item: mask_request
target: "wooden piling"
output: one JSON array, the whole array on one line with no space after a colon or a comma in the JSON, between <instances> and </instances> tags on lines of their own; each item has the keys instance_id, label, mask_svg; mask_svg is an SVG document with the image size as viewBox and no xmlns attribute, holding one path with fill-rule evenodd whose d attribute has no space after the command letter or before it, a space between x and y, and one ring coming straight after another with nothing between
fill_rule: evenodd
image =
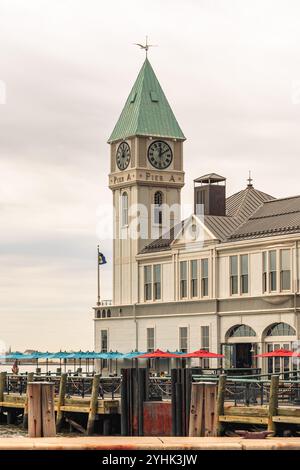
<instances>
[{"instance_id":1,"label":"wooden piling","mask_svg":"<svg viewBox=\"0 0 300 470\"><path fill-rule=\"evenodd\" d=\"M219 378L218 385L217 403L216 410L216 432L217 436L222 436L224 432L224 427L223 423L219 421L219 417L224 415L225 394L226 390L226 382L227 378L226 374L222 374Z\"/></svg>"},{"instance_id":2,"label":"wooden piling","mask_svg":"<svg viewBox=\"0 0 300 470\"><path fill-rule=\"evenodd\" d=\"M272 375L271 379L270 392L269 402L268 415L268 431L273 431L275 434L276 430L276 425L273 420L273 416L277 415L278 409L278 403L279 381L279 376L277 375Z\"/></svg>"},{"instance_id":3,"label":"wooden piling","mask_svg":"<svg viewBox=\"0 0 300 470\"><path fill-rule=\"evenodd\" d=\"M4 394L6 385L6 381L7 373L5 370L4 372L0 372L0 401L3 402L4 400Z\"/></svg>"},{"instance_id":4,"label":"wooden piling","mask_svg":"<svg viewBox=\"0 0 300 470\"><path fill-rule=\"evenodd\" d=\"M189 420L190 416L191 398L192 373L191 369L187 368L183 369L184 373L184 426L184 435L188 436L189 430Z\"/></svg>"},{"instance_id":5,"label":"wooden piling","mask_svg":"<svg viewBox=\"0 0 300 470\"><path fill-rule=\"evenodd\" d=\"M87 435L92 435L94 430L95 421L97 412L98 404L99 387L100 383L100 374L96 374L93 378L92 389L92 391L90 403L88 420L87 429Z\"/></svg>"},{"instance_id":6,"label":"wooden piling","mask_svg":"<svg viewBox=\"0 0 300 470\"><path fill-rule=\"evenodd\" d=\"M42 410L41 401L41 382L30 382L27 384L28 398L28 433L29 437L42 437L42 419L41 408Z\"/></svg>"},{"instance_id":7,"label":"wooden piling","mask_svg":"<svg viewBox=\"0 0 300 470\"><path fill-rule=\"evenodd\" d=\"M28 433L29 437L53 437L56 435L54 406L54 383L46 382L28 382L27 386L28 396Z\"/></svg>"},{"instance_id":8,"label":"wooden piling","mask_svg":"<svg viewBox=\"0 0 300 470\"><path fill-rule=\"evenodd\" d=\"M137 368L138 380L138 435L143 437L144 433L144 416L143 418L144 411L145 391L146 373L146 369L144 368L139 368L138 370Z\"/></svg>"},{"instance_id":9,"label":"wooden piling","mask_svg":"<svg viewBox=\"0 0 300 470\"><path fill-rule=\"evenodd\" d=\"M182 383L176 383L175 388L176 386L176 435L178 436L182 436L183 434L183 422L182 417L183 414L182 409L183 387Z\"/></svg>"},{"instance_id":10,"label":"wooden piling","mask_svg":"<svg viewBox=\"0 0 300 470\"><path fill-rule=\"evenodd\" d=\"M128 397L127 393L128 383L128 369L122 369L121 372L121 401L120 405L121 411L121 435L124 436L128 436Z\"/></svg>"},{"instance_id":11,"label":"wooden piling","mask_svg":"<svg viewBox=\"0 0 300 470\"><path fill-rule=\"evenodd\" d=\"M59 392L58 399L57 407L56 424L56 430L59 432L61 430L64 417L64 414L61 408L65 403L65 399L67 382L67 375L68 374L64 373L61 375L60 382Z\"/></svg>"},{"instance_id":12,"label":"wooden piling","mask_svg":"<svg viewBox=\"0 0 300 470\"><path fill-rule=\"evenodd\" d=\"M176 430L176 415L177 411L176 404L176 391L177 373L177 369L172 369L171 372L171 397L172 417L172 436L176 436L177 435Z\"/></svg>"},{"instance_id":13,"label":"wooden piling","mask_svg":"<svg viewBox=\"0 0 300 470\"><path fill-rule=\"evenodd\" d=\"M189 436L194 437L192 436L198 437L204 435L203 422L203 413L204 397L203 390L204 392L203 384L199 383L193 383L191 386L191 403L190 407L189 428Z\"/></svg>"},{"instance_id":14,"label":"wooden piling","mask_svg":"<svg viewBox=\"0 0 300 470\"><path fill-rule=\"evenodd\" d=\"M205 383L204 386L204 416L205 428L204 437L211 437L216 436L216 415L217 389L217 385L214 383Z\"/></svg>"},{"instance_id":15,"label":"wooden piling","mask_svg":"<svg viewBox=\"0 0 300 470\"><path fill-rule=\"evenodd\" d=\"M42 433L43 437L55 437L56 433L55 419L54 404L54 391L55 383L43 383L41 387L41 394L42 416Z\"/></svg>"},{"instance_id":16,"label":"wooden piling","mask_svg":"<svg viewBox=\"0 0 300 470\"><path fill-rule=\"evenodd\" d=\"M33 382L34 378L34 374L33 372L29 372L27 375L27 386L25 403L24 407L23 420L23 427L24 429L28 429L28 384L29 382Z\"/></svg>"}]
</instances>

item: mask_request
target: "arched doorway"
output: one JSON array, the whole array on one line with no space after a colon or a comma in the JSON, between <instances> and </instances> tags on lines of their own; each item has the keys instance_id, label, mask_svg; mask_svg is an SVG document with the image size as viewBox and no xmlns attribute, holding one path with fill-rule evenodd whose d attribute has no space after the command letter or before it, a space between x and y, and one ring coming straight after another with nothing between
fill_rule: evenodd
<instances>
[{"instance_id":1,"label":"arched doorway","mask_svg":"<svg viewBox=\"0 0 300 470\"><path fill-rule=\"evenodd\" d=\"M263 334L263 339L265 346L265 352L272 352L281 349L293 350L293 344L296 339L296 332L294 328L290 325L286 323L282 322L278 322L270 325L265 330ZM291 357L269 357L266 364L267 372L271 374L274 373L282 373L297 368L297 364L295 360Z\"/></svg>"},{"instance_id":2,"label":"arched doorway","mask_svg":"<svg viewBox=\"0 0 300 470\"><path fill-rule=\"evenodd\" d=\"M238 324L230 328L225 335L225 339L226 343L222 345L223 349L223 353L225 357L224 366L225 369L233 368L240 369L246 369L254 367L256 364L253 356L256 354L256 350L257 336L255 331L249 326L245 324Z\"/></svg>"}]
</instances>

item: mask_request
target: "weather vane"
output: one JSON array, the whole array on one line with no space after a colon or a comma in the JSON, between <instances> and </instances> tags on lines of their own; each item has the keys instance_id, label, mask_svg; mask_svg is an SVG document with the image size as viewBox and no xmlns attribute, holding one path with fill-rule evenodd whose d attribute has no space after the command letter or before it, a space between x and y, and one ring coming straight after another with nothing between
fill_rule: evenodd
<instances>
[{"instance_id":1,"label":"weather vane","mask_svg":"<svg viewBox=\"0 0 300 470\"><path fill-rule=\"evenodd\" d=\"M146 56L147 58L147 54L150 47L157 47L157 45L154 45L148 44L148 36L146 36L146 41L144 45L139 43L134 43L134 45L136 45L140 47L141 49L145 50Z\"/></svg>"}]
</instances>

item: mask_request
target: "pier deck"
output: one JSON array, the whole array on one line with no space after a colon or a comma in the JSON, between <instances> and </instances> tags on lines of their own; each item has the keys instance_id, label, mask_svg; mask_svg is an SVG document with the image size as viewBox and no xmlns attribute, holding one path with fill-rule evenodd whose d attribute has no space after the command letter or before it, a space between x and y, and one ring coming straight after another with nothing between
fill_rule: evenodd
<instances>
[{"instance_id":1,"label":"pier deck","mask_svg":"<svg viewBox=\"0 0 300 470\"><path fill-rule=\"evenodd\" d=\"M60 406L60 410L64 412L89 413L90 407L90 398L79 398L78 396L76 397L65 398L65 404ZM26 399L26 395L12 394L4 394L3 401L0 402L0 408L5 408L24 409ZM120 408L118 399L105 399L98 399L97 414L114 414L119 413L119 408ZM55 411L57 411L58 397L55 397Z\"/></svg>"},{"instance_id":2,"label":"pier deck","mask_svg":"<svg viewBox=\"0 0 300 470\"><path fill-rule=\"evenodd\" d=\"M4 438L0 439L0 450L99 450L160 450L234 450L300 450L300 438L281 438L253 439L244 439L233 437L104 437L76 437L36 438Z\"/></svg>"}]
</instances>

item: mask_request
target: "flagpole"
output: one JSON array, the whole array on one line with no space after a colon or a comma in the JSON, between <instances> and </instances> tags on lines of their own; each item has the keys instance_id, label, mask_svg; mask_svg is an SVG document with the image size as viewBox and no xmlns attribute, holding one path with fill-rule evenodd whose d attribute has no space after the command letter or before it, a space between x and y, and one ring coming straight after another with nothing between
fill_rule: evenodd
<instances>
[{"instance_id":1,"label":"flagpole","mask_svg":"<svg viewBox=\"0 0 300 470\"><path fill-rule=\"evenodd\" d=\"M97 245L97 304L99 307L100 303L100 271L99 254L99 245Z\"/></svg>"}]
</instances>

